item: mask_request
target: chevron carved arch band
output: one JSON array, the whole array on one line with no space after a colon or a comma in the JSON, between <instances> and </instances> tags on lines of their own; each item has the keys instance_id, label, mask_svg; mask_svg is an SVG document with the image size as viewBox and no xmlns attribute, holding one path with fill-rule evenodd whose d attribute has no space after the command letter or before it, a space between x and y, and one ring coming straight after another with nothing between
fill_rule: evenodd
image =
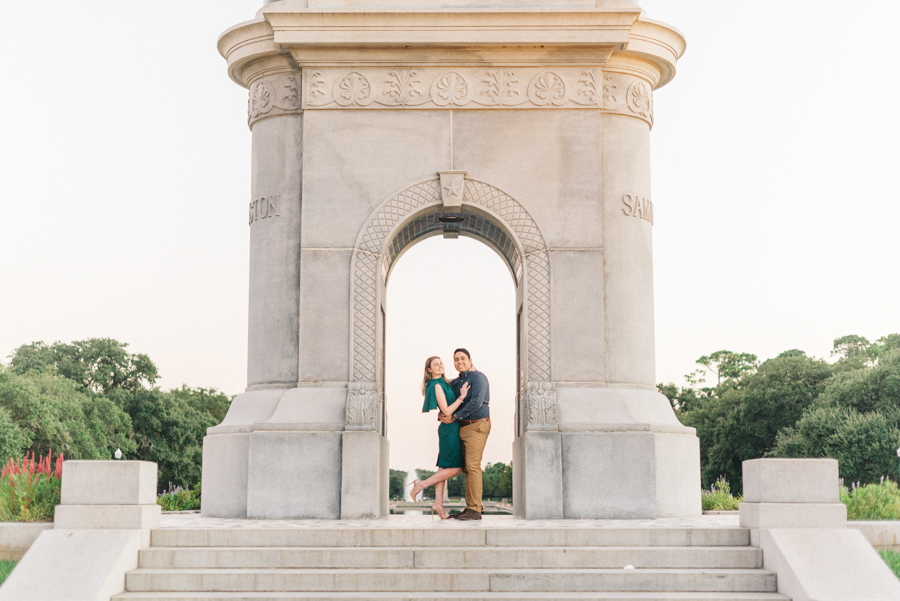
<instances>
[{"instance_id":1,"label":"chevron carved arch band","mask_svg":"<svg viewBox=\"0 0 900 601\"><path fill-rule=\"evenodd\" d=\"M413 214L433 204L439 211L442 201L439 179L433 179L411 186L387 200L372 216L359 236L354 252L351 285L352 338L351 345L351 380L358 383L374 383L379 369L379 355L376 332L379 314L379 283L384 281L389 263L388 251L393 241L390 237L401 223ZM550 362L550 272L548 247L534 220L519 202L501 190L480 181L465 179L463 209L467 205L480 207L502 220L502 224L512 233L523 252L527 334L524 339L527 349L528 380L534 382L549 382L551 377Z\"/></svg>"}]
</instances>

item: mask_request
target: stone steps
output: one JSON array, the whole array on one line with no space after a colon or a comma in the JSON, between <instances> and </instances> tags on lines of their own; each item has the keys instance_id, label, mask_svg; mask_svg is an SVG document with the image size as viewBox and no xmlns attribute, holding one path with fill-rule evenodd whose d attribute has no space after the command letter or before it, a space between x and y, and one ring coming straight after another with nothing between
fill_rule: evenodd
<instances>
[{"instance_id":1,"label":"stone steps","mask_svg":"<svg viewBox=\"0 0 900 601\"><path fill-rule=\"evenodd\" d=\"M730 547L750 545L749 530L740 528L643 528L639 527L605 528L479 528L476 524L449 528L336 528L306 529L302 528L208 529L159 529L152 532L152 547L446 547L513 547L530 546L563 547L586 546L603 547L640 546L665 547L704 546Z\"/></svg>"},{"instance_id":2,"label":"stone steps","mask_svg":"<svg viewBox=\"0 0 900 601\"><path fill-rule=\"evenodd\" d=\"M553 568L622 568L628 564L638 568L742 568L751 569L763 567L761 550L750 547L583 547L505 547L501 549L484 547L310 547L306 548L290 547L245 548L221 547L188 548L182 547L157 547L141 551L139 567L148 569L237 568L389 568L395 569L455 567L460 569Z\"/></svg>"},{"instance_id":3,"label":"stone steps","mask_svg":"<svg viewBox=\"0 0 900 601\"><path fill-rule=\"evenodd\" d=\"M242 593L127 593L114 597L115 601L319 601L330 601L346 599L357 601L548 601L567 600L616 601L790 601L785 597L776 593L719 593L639 592L537 593L441 593L437 592L407 593Z\"/></svg>"},{"instance_id":4,"label":"stone steps","mask_svg":"<svg viewBox=\"0 0 900 601\"><path fill-rule=\"evenodd\" d=\"M334 527L167 528L152 531L150 548L140 551L139 568L126 575L126 591L114 601L258 601L330 599L467 601L516 600L544 601L574 599L637 601L788 601L776 592L776 575L763 569L761 550L749 546L749 530L739 528L643 527L639 526L597 527L572 522L563 527L541 526L494 527L489 524L437 523L417 528L386 527L336 523Z\"/></svg>"},{"instance_id":5,"label":"stone steps","mask_svg":"<svg viewBox=\"0 0 900 601\"><path fill-rule=\"evenodd\" d=\"M472 569L308 569L152 569L141 568L126 574L126 592L172 592L389 592L393 591L494 592L670 591L675 592L776 592L776 582L774 573L759 569L507 569L490 570Z\"/></svg>"}]
</instances>

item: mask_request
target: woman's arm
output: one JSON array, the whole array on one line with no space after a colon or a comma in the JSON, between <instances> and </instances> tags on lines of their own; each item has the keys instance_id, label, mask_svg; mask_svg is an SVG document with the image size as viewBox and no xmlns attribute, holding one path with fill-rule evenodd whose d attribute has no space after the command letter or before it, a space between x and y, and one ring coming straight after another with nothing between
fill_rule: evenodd
<instances>
[{"instance_id":1,"label":"woman's arm","mask_svg":"<svg viewBox=\"0 0 900 601\"><path fill-rule=\"evenodd\" d=\"M446 401L446 397L442 386L438 385L433 388L436 395L436 399L441 413L448 416L452 416L455 411L457 410L464 400L468 391L468 384L465 384L461 390L460 396L452 405L448 406Z\"/></svg>"}]
</instances>

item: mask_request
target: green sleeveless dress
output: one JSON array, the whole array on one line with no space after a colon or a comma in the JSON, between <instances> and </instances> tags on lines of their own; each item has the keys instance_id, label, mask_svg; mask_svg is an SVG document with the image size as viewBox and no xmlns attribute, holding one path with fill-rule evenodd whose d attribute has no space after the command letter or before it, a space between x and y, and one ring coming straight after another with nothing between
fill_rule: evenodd
<instances>
[{"instance_id":1,"label":"green sleeveless dress","mask_svg":"<svg viewBox=\"0 0 900 601\"><path fill-rule=\"evenodd\" d=\"M444 468L463 468L464 464L459 433L460 426L458 420L449 424L441 423L438 429L439 443L439 453L437 461L437 467ZM423 408L423 413L439 409L436 398L435 387L441 385L448 405L456 401L456 395L451 386L445 382L443 378L434 378L427 383Z\"/></svg>"}]
</instances>

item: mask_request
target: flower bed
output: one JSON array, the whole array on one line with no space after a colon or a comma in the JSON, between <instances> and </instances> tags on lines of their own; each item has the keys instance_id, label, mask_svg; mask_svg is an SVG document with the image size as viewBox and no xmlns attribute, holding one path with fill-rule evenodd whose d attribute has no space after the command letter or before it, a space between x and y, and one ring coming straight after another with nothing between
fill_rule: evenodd
<instances>
[{"instance_id":1,"label":"flower bed","mask_svg":"<svg viewBox=\"0 0 900 601\"><path fill-rule=\"evenodd\" d=\"M162 508L164 512L186 511L199 510L201 506L201 487L198 483L193 490L189 488L186 489L179 486L172 488L168 491L158 495L157 502Z\"/></svg>"},{"instance_id":2,"label":"flower bed","mask_svg":"<svg viewBox=\"0 0 900 601\"><path fill-rule=\"evenodd\" d=\"M894 482L883 477L880 483L861 486L857 483L852 485L849 489L841 483L840 496L842 502L847 506L848 520L900 520L900 487Z\"/></svg>"},{"instance_id":3,"label":"flower bed","mask_svg":"<svg viewBox=\"0 0 900 601\"><path fill-rule=\"evenodd\" d=\"M52 521L55 507L60 501L62 464L65 459L60 454L54 463L51 449L46 457L39 457L36 461L33 453L17 461L10 459L0 473L0 522L33 522Z\"/></svg>"},{"instance_id":4,"label":"flower bed","mask_svg":"<svg viewBox=\"0 0 900 601\"><path fill-rule=\"evenodd\" d=\"M743 499L741 495L736 497L731 494L729 483L724 478L720 477L711 487L709 491L702 490L702 511L707 512L714 511L718 512L731 511L736 511Z\"/></svg>"}]
</instances>

